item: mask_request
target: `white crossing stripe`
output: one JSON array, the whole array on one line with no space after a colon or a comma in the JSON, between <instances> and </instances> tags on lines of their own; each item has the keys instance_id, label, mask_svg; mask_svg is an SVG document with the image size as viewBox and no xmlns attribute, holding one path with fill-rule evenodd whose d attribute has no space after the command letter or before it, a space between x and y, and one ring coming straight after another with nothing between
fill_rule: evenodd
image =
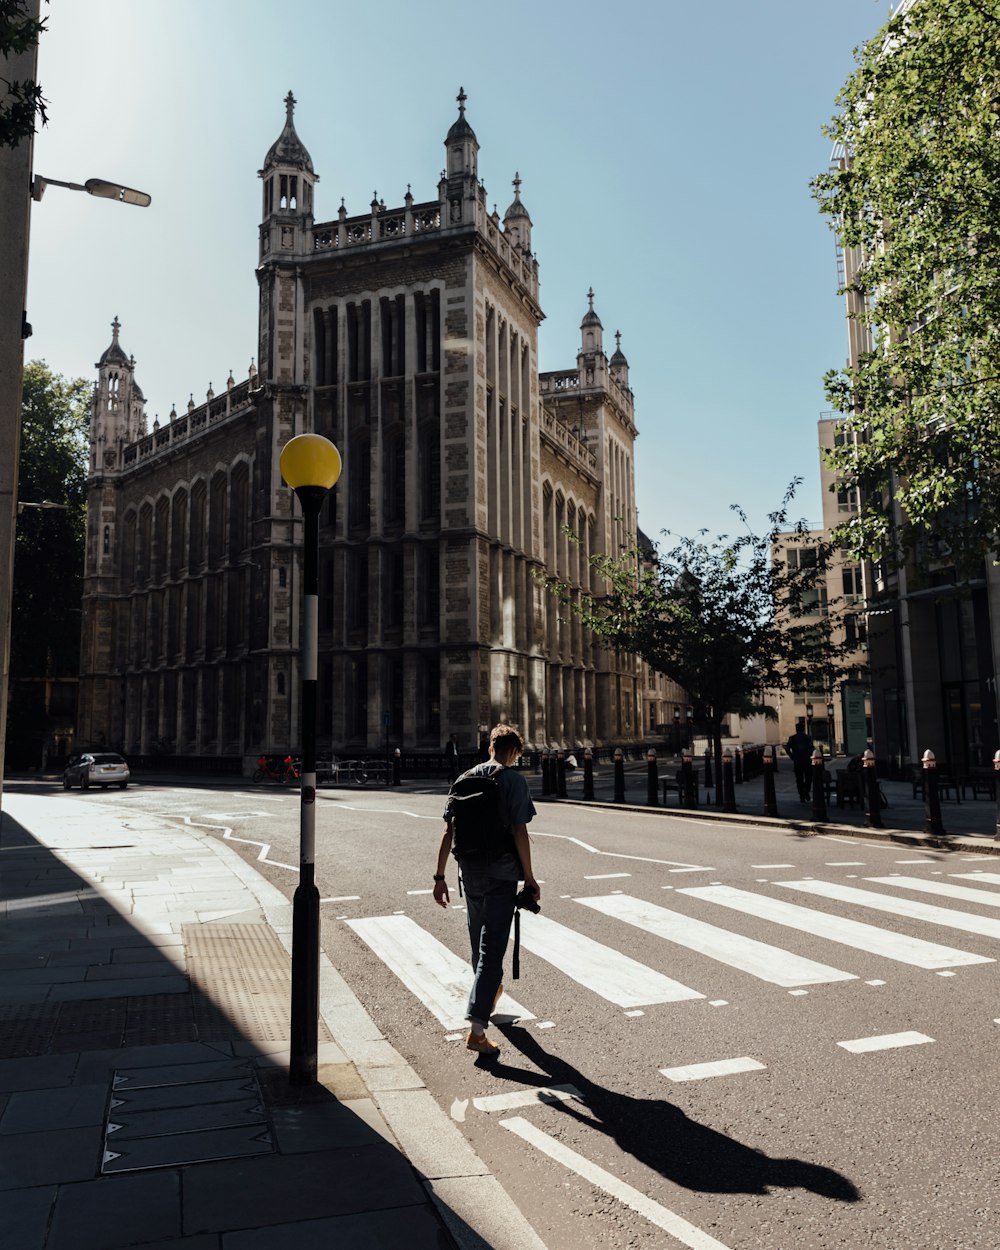
<instances>
[{"instance_id":1,"label":"white crossing stripe","mask_svg":"<svg viewBox=\"0 0 1000 1250\"><path fill-rule=\"evenodd\" d=\"M794 904L726 886L688 888L682 892L726 907L870 953L918 967L929 969L988 962L992 959L906 936L865 923L821 912ZM795 884L804 888L825 883L801 882Z\"/></svg>"},{"instance_id":2,"label":"white crossing stripe","mask_svg":"<svg viewBox=\"0 0 1000 1250\"><path fill-rule=\"evenodd\" d=\"M548 962L575 981L608 1001L623 1007L634 1007L704 998L705 996L619 952L542 915L526 918L521 927L521 945Z\"/></svg>"},{"instance_id":3,"label":"white crossing stripe","mask_svg":"<svg viewBox=\"0 0 1000 1250\"><path fill-rule=\"evenodd\" d=\"M1000 885L1000 874L980 871L969 873L953 873L948 875L956 878L972 880L989 884L996 884Z\"/></svg>"},{"instance_id":4,"label":"white crossing stripe","mask_svg":"<svg viewBox=\"0 0 1000 1250\"><path fill-rule=\"evenodd\" d=\"M727 1060L705 1062L697 1064L660 1069L661 1074L675 1082L693 1081L721 1075L737 1074L746 1072L766 1070L766 1065L748 1057L741 1057Z\"/></svg>"},{"instance_id":5,"label":"white crossing stripe","mask_svg":"<svg viewBox=\"0 0 1000 1250\"><path fill-rule=\"evenodd\" d=\"M669 1234L690 1250L730 1250L725 1245L678 1215L537 1128L521 1116L498 1121L504 1127L535 1147L550 1158L566 1167L593 1185L607 1193Z\"/></svg>"},{"instance_id":6,"label":"white crossing stripe","mask_svg":"<svg viewBox=\"0 0 1000 1250\"><path fill-rule=\"evenodd\" d=\"M855 975L802 957L777 947L757 941L628 895L576 898L579 903L669 941L697 952L768 982L785 988L857 979Z\"/></svg>"},{"instance_id":7,"label":"white crossing stripe","mask_svg":"<svg viewBox=\"0 0 1000 1250\"><path fill-rule=\"evenodd\" d=\"M902 1047L933 1042L933 1038L918 1032L910 1031L852 1040L836 1043L841 1047L853 1053L863 1053L886 1049Z\"/></svg>"},{"instance_id":8,"label":"white crossing stripe","mask_svg":"<svg viewBox=\"0 0 1000 1250\"><path fill-rule=\"evenodd\" d=\"M584 875L584 880L598 880L624 878L630 877L633 874L624 872L614 873L590 875Z\"/></svg>"},{"instance_id":9,"label":"white crossing stripe","mask_svg":"<svg viewBox=\"0 0 1000 1250\"><path fill-rule=\"evenodd\" d=\"M874 892L851 886L812 880L797 882L781 882L776 884L818 896L868 907L872 909L1000 940L1000 919L980 916L908 898ZM887 883L895 885L901 878L889 878Z\"/></svg>"},{"instance_id":10,"label":"white crossing stripe","mask_svg":"<svg viewBox=\"0 0 1000 1250\"><path fill-rule=\"evenodd\" d=\"M348 924L358 935L439 1021L447 1031L465 1028L465 1016L472 973L469 963L460 958L405 914L348 920ZM532 1020L536 1017L504 993L497 1005L496 1013L516 1016L523 1020Z\"/></svg>"},{"instance_id":11,"label":"white crossing stripe","mask_svg":"<svg viewBox=\"0 0 1000 1250\"><path fill-rule=\"evenodd\" d=\"M987 906L1000 907L1000 892L978 889L971 887L955 885L942 881L932 881L900 877L889 877L885 878L873 877L864 880L880 884L950 897ZM974 874L968 874L971 880L978 879Z\"/></svg>"},{"instance_id":12,"label":"white crossing stripe","mask_svg":"<svg viewBox=\"0 0 1000 1250\"><path fill-rule=\"evenodd\" d=\"M581 1098L579 1090L571 1084L517 1090L508 1093L472 1098L473 1105L476 1109L488 1112L509 1110L519 1107Z\"/></svg>"}]
</instances>

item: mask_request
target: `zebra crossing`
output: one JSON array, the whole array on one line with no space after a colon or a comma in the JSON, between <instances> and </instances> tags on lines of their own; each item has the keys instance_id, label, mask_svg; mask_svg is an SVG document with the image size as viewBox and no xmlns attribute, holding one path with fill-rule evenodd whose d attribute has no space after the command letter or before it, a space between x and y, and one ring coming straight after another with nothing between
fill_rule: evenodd
<instances>
[{"instance_id":1,"label":"zebra crossing","mask_svg":"<svg viewBox=\"0 0 1000 1250\"><path fill-rule=\"evenodd\" d=\"M996 962L1000 948L1000 919L947 903L1000 907L1000 888L1000 873L948 873L973 885L900 875L864 877L863 886L818 879L774 880L753 891L719 883L678 888L675 893L716 919L720 910L767 922L780 936L789 930L810 936L810 958L781 944L754 939L676 908L626 893L566 896L568 906L599 914L621 924L621 943L628 946L627 927L700 956L705 964L692 985L684 984L566 923L544 915L531 916L522 927L521 946L588 993L636 1017L647 1007L710 999L714 966L725 968L796 994L809 987L864 980L850 956L835 956L838 966L812 959L816 939L875 958L951 977L956 969ZM455 952L410 915L351 918L344 922L449 1032L463 1030L470 977L468 958ZM900 920L958 930L976 940L956 947L856 918L857 913L881 912ZM497 1006L496 1015L528 1022L538 1020L532 1010L504 993ZM786 891L840 905L844 915L775 896ZM912 897L915 892L936 897L935 903ZM456 944L465 940L464 928L455 928ZM881 979L864 979L866 985L884 985Z\"/></svg>"}]
</instances>

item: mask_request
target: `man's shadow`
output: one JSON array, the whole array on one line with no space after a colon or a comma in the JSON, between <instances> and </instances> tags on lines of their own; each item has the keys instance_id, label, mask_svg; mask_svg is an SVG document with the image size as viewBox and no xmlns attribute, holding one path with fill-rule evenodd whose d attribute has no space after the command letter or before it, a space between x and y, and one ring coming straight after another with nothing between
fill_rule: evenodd
<instances>
[{"instance_id":1,"label":"man's shadow","mask_svg":"<svg viewBox=\"0 0 1000 1250\"><path fill-rule=\"evenodd\" d=\"M772 1188L802 1188L835 1201L856 1202L862 1197L852 1181L832 1169L793 1158L773 1158L691 1119L667 1100L637 1098L611 1090L593 1082L567 1062L547 1052L529 1031L513 1024L501 1028L508 1041L545 1074L546 1080L500 1060L481 1065L499 1078L525 1083L575 1086L592 1115L583 1114L572 1102L558 1101L547 1105L609 1136L623 1150L670 1181L694 1191L767 1195Z\"/></svg>"}]
</instances>

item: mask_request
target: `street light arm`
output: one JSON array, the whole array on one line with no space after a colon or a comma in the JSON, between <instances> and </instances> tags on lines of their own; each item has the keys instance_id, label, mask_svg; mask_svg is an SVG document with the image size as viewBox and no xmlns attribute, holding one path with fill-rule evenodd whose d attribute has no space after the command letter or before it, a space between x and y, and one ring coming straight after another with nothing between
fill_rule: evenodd
<instances>
[{"instance_id":1,"label":"street light arm","mask_svg":"<svg viewBox=\"0 0 1000 1250\"><path fill-rule=\"evenodd\" d=\"M36 202L41 200L46 186L53 185L77 191L82 191L99 198L105 198L144 207L151 203L151 196L147 193L104 180L93 178L87 180L85 184L78 184L35 175L31 182L31 196Z\"/></svg>"}]
</instances>

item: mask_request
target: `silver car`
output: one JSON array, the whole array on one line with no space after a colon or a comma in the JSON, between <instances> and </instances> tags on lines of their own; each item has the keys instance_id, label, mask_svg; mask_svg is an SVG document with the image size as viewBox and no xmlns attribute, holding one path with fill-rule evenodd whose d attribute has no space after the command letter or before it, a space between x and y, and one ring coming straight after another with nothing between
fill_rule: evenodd
<instances>
[{"instance_id":1,"label":"silver car","mask_svg":"<svg viewBox=\"0 0 1000 1250\"><path fill-rule=\"evenodd\" d=\"M111 785L116 785L123 789L127 787L130 777L129 765L120 754L104 752L102 753L83 753L72 758L63 774L63 789L70 790L74 783L78 783L83 791L93 786L107 787Z\"/></svg>"}]
</instances>

